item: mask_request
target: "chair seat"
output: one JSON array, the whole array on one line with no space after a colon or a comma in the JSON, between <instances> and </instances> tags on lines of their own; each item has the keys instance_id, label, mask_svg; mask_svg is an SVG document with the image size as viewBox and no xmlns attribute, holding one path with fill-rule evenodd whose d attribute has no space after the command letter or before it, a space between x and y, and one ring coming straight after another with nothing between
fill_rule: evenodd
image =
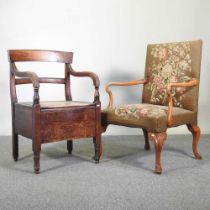
<instances>
[{"instance_id":1,"label":"chair seat","mask_svg":"<svg viewBox=\"0 0 210 210\"><path fill-rule=\"evenodd\" d=\"M168 106L155 105L151 104L145 104L130 104L122 105L118 106L113 109L110 109L104 110L102 114L105 115L108 124L125 125L125 126L136 127L144 128L151 132L165 132L167 129L167 112ZM173 118L173 122L172 127L178 126L179 125L191 123L196 123L197 118L196 117L197 113L182 108L174 107L173 106L173 110L172 114Z\"/></svg>"},{"instance_id":2,"label":"chair seat","mask_svg":"<svg viewBox=\"0 0 210 210\"><path fill-rule=\"evenodd\" d=\"M61 108L74 107L89 106L94 104L92 103L85 102L73 101L42 101L44 102L40 102L41 109L46 109ZM31 102L20 102L17 104L25 106L32 107L33 103Z\"/></svg>"}]
</instances>

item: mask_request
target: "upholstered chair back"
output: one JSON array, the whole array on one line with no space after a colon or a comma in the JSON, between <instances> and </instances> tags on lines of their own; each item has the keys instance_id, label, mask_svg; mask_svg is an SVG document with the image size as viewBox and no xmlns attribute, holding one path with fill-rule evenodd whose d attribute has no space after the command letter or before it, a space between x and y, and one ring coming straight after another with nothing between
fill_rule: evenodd
<instances>
[{"instance_id":1,"label":"upholstered chair back","mask_svg":"<svg viewBox=\"0 0 210 210\"><path fill-rule=\"evenodd\" d=\"M146 62L145 71L145 76L148 80L148 83L144 85L143 92L142 102L145 103L161 105L168 105L168 99L166 91L167 84L177 82L187 82L194 78L199 79L200 75L201 55L202 41L198 39L198 41L170 43L162 44L154 44L148 45L147 50ZM188 88L172 88L172 94L174 95L174 99L173 103L175 107L178 107L197 112L198 104L198 100L199 86L200 85Z\"/></svg>"}]
</instances>

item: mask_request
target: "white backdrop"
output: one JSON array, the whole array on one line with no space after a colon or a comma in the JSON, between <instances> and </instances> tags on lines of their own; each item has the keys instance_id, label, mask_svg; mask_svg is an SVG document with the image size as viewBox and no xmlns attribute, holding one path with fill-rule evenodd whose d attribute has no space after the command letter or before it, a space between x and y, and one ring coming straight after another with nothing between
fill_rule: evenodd
<instances>
[{"instance_id":1,"label":"white backdrop","mask_svg":"<svg viewBox=\"0 0 210 210\"><path fill-rule=\"evenodd\" d=\"M96 72L99 76L101 83L100 93L103 107L107 106L108 98L104 90L105 84L109 81L114 81L129 80L143 77L145 60L146 44L152 43L192 40L203 39L203 53L201 79L199 107L199 124L203 133L210 133L210 79L210 28L208 22L210 19L210 0L204 0L90 0L20 0L16 1L12 0L0 0L0 98L1 102L0 113L0 135L11 135L11 121L9 83L9 70L6 49L49 49L70 51L74 51L74 58L73 67L78 70L82 70L87 69ZM93 91L92 84L89 79L75 79L73 83L73 97L77 100L92 100ZM138 102L141 88L137 87L116 89L114 92L119 102L129 101L130 102ZM59 99L63 98L63 87L51 86L44 91L41 87L41 99ZM141 132L137 129L133 129L114 126L110 126L106 134L137 134ZM32 98L30 87L23 93L19 93L21 100L27 100ZM177 134L188 133L184 126L178 128L170 129L169 133L175 133ZM38 66L37 66L39 75L46 73ZM50 68L46 76L51 72L55 73L55 70ZM33 68L28 64L27 69Z\"/></svg>"}]
</instances>

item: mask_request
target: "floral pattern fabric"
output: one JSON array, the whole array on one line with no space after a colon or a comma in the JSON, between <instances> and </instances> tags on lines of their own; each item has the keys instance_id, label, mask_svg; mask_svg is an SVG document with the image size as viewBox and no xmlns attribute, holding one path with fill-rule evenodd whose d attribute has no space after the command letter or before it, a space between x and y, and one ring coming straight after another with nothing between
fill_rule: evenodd
<instances>
[{"instance_id":1,"label":"floral pattern fabric","mask_svg":"<svg viewBox=\"0 0 210 210\"><path fill-rule=\"evenodd\" d=\"M150 79L147 88L151 93L150 102L154 104L158 104L165 105L167 104L167 97L166 88L169 83L176 82L185 82L191 80L190 74L191 70L191 58L190 54L191 50L189 42L182 42L178 43L173 43L156 45L152 46L148 56L152 56L152 60L147 68L148 74L150 75ZM180 88L172 88L171 92L173 96L174 102L174 106L182 107L181 101L186 90L186 88Z\"/></svg>"},{"instance_id":2,"label":"floral pattern fabric","mask_svg":"<svg viewBox=\"0 0 210 210\"><path fill-rule=\"evenodd\" d=\"M125 119L133 118L140 119L141 117L156 118L160 117L161 116L165 116L166 114L167 107L161 106L157 106L149 104L130 104L128 105L123 105L115 108L115 114L120 117L122 117Z\"/></svg>"}]
</instances>

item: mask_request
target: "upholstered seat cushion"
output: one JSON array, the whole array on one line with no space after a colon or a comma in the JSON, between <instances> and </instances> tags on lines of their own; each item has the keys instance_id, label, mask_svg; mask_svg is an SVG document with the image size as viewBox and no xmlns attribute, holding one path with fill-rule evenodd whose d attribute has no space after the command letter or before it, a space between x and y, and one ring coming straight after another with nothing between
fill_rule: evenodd
<instances>
[{"instance_id":1,"label":"upholstered seat cushion","mask_svg":"<svg viewBox=\"0 0 210 210\"><path fill-rule=\"evenodd\" d=\"M74 101L42 101L44 102L40 102L40 104L41 108L45 109L60 108L69 107L82 106L86 106L93 105L93 103L84 102ZM32 107L33 103L31 102L19 102L18 104L20 105Z\"/></svg>"},{"instance_id":2,"label":"upholstered seat cushion","mask_svg":"<svg viewBox=\"0 0 210 210\"><path fill-rule=\"evenodd\" d=\"M166 131L167 127L167 112L168 106L155 105L151 104L145 104L147 103L143 104L134 104L122 105L118 106L113 109L108 109L103 111L103 116L106 119L108 124L113 124L129 126L134 127L138 127L147 129L147 131L156 132L162 132ZM192 123L196 124L196 117L197 113L181 108L175 107L174 106L172 114L173 118L173 127L176 126L189 123L194 124Z\"/></svg>"}]
</instances>

